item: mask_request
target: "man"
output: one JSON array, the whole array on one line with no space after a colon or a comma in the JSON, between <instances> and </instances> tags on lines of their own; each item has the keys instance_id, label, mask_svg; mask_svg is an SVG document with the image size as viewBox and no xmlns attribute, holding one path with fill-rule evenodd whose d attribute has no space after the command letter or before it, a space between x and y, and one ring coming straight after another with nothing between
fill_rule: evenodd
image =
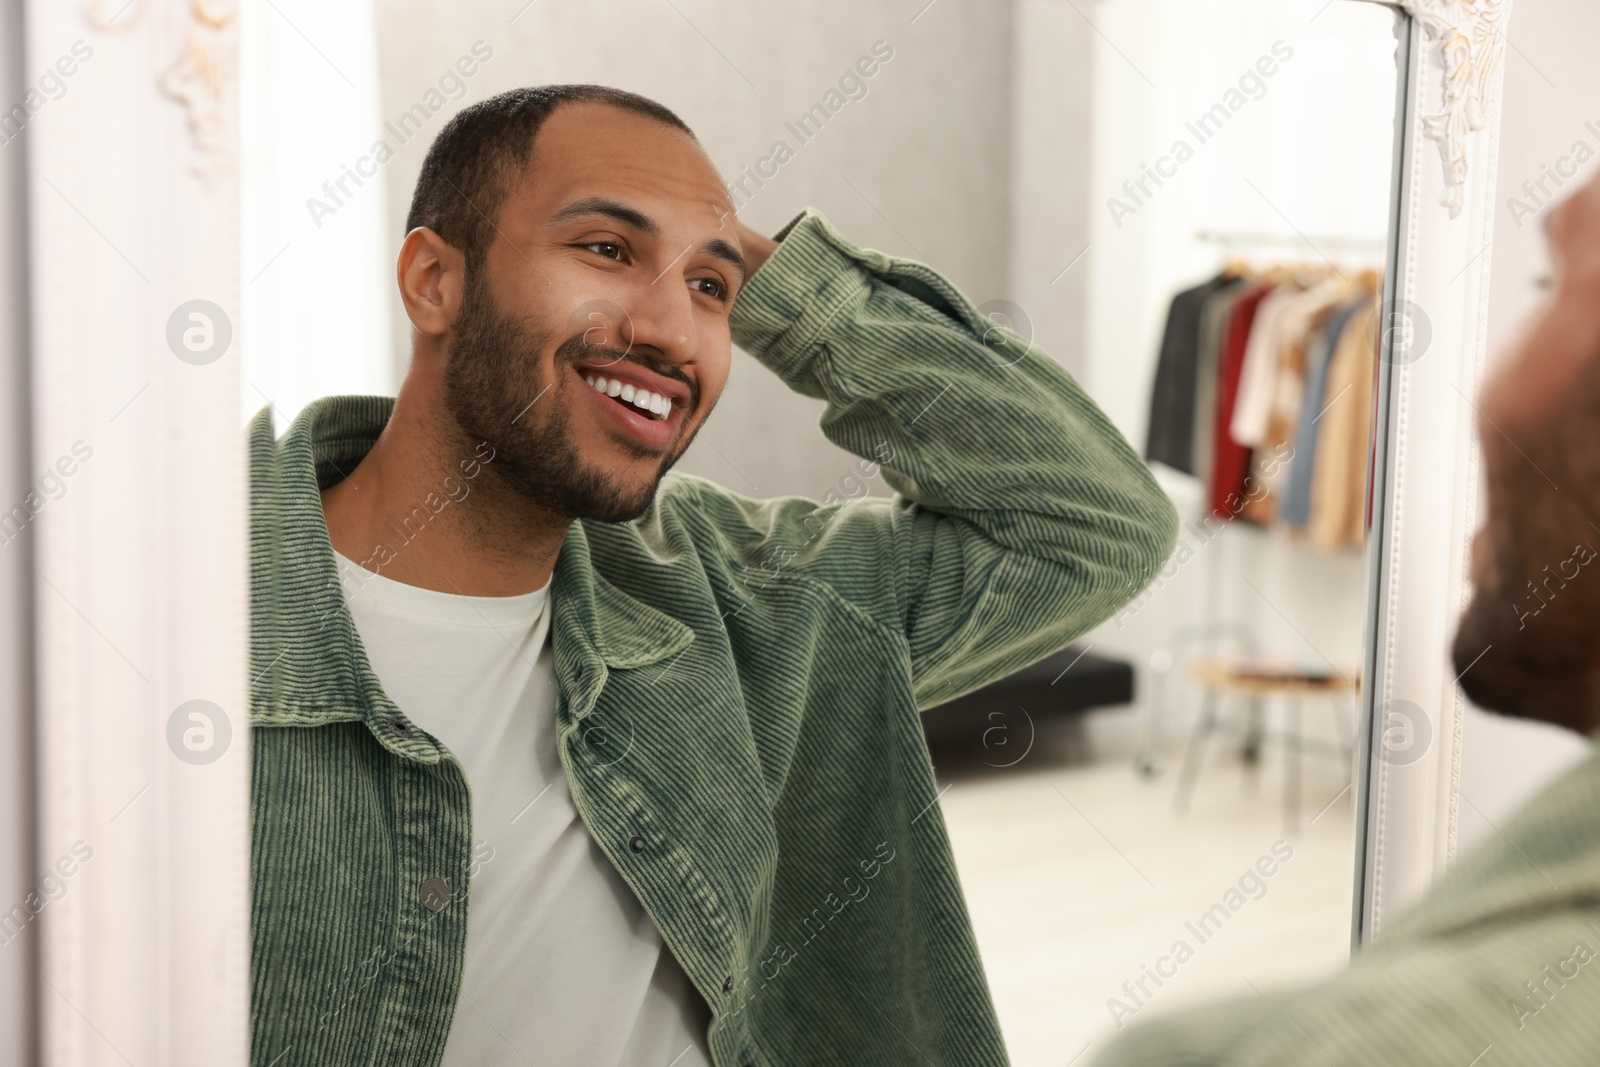
<instances>
[{"instance_id":1,"label":"man","mask_svg":"<svg viewBox=\"0 0 1600 1067\"><path fill-rule=\"evenodd\" d=\"M1133 1025L1094 1060L1095 1067L1345 1067L1349 1065L1591 1065L1600 1061L1600 761L1597 754L1563 776L1465 856L1395 925L1357 954L1347 970L1327 984L1290 992L1270 991ZM1600 569L1592 566L1600 545L1600 181L1598 176L1550 213L1546 226L1552 269L1550 294L1512 351L1485 383L1478 403L1489 515L1474 544L1474 595L1454 638L1453 657L1465 693L1484 709L1559 724L1593 739L1600 725Z\"/></svg>"},{"instance_id":2,"label":"man","mask_svg":"<svg viewBox=\"0 0 1600 1067\"><path fill-rule=\"evenodd\" d=\"M992 323L931 267L847 243L815 209L802 210L771 240L739 223L717 172L681 119L648 99L592 85L512 91L465 109L441 131L421 170L396 276L413 329L412 362L398 397L331 397L310 405L278 441L267 410L252 421L254 830L253 1062L264 1067L368 1065L1004 1064L1004 1053L940 812L918 713L1057 651L1136 594L1176 541L1176 514L1135 453L1073 379L1048 357ZM671 468L709 417L727 379L734 341L800 393L827 401L822 430L897 495L753 500Z\"/></svg>"}]
</instances>

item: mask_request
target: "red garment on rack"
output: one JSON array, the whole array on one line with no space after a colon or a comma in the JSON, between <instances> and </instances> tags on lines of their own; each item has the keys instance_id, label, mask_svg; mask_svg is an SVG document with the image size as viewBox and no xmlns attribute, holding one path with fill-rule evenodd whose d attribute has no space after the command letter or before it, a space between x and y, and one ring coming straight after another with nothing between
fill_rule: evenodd
<instances>
[{"instance_id":1,"label":"red garment on rack","mask_svg":"<svg viewBox=\"0 0 1600 1067\"><path fill-rule=\"evenodd\" d=\"M1220 519L1232 519L1243 507L1246 479L1250 465L1251 448L1234 441L1230 431L1246 347L1257 308L1274 286L1263 284L1240 298L1234 305L1223 329L1218 363L1212 461L1208 495L1211 514Z\"/></svg>"}]
</instances>

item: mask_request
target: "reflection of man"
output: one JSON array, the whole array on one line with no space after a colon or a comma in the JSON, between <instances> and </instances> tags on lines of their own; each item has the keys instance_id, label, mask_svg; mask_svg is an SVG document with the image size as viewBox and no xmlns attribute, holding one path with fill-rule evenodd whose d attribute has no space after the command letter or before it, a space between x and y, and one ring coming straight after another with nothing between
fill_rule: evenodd
<instances>
[{"instance_id":1,"label":"reflection of man","mask_svg":"<svg viewBox=\"0 0 1600 1067\"><path fill-rule=\"evenodd\" d=\"M467 108L439 133L420 174L396 275L413 330L413 358L399 397L332 397L310 405L278 441L267 410L251 423L253 556L253 1062L260 1066L552 1064L1002 1063L1004 1055L943 825L917 712L1037 661L1106 617L1153 574L1174 542L1177 517L1134 452L1068 373L991 324L932 268L852 245L809 208L769 239L742 225L707 155L674 114L636 95L583 86L518 90ZM854 455L839 484L880 476L897 496L751 499L671 468L706 420L728 379L731 339L800 393L826 401L824 434Z\"/></svg>"},{"instance_id":2,"label":"reflection of man","mask_svg":"<svg viewBox=\"0 0 1600 1067\"><path fill-rule=\"evenodd\" d=\"M1592 756L1497 828L1501 832L1462 858L1399 923L1357 954L1347 970L1326 984L1292 992L1270 991L1133 1025L1094 1061L1095 1067L1194 1067L1396 1065L1591 1065L1600 1061L1600 756ZM1600 183L1599 176L1548 215L1553 291L1514 350L1482 389L1480 430L1488 487L1488 518L1474 545L1475 595L1458 629L1452 653L1466 693L1483 708L1563 725L1593 738L1600 727L1600 571L1584 564L1600 545Z\"/></svg>"}]
</instances>

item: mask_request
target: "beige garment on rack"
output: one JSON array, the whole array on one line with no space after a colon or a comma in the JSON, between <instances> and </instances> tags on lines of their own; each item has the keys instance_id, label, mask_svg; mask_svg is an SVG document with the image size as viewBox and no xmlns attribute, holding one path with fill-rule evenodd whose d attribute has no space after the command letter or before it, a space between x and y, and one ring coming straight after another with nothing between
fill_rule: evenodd
<instances>
[{"instance_id":1,"label":"beige garment on rack","mask_svg":"<svg viewBox=\"0 0 1600 1067\"><path fill-rule=\"evenodd\" d=\"M1291 282L1274 289L1258 305L1246 344L1229 431L1234 442L1254 448L1261 444L1266 435L1277 376L1277 362L1284 343L1281 328L1285 310L1301 297L1303 289Z\"/></svg>"},{"instance_id":2,"label":"beige garment on rack","mask_svg":"<svg viewBox=\"0 0 1600 1067\"><path fill-rule=\"evenodd\" d=\"M1318 425L1308 533L1314 545L1328 552L1364 543L1368 461L1377 343L1377 296L1372 297L1353 314L1341 332L1330 359L1324 395L1330 398Z\"/></svg>"},{"instance_id":3,"label":"beige garment on rack","mask_svg":"<svg viewBox=\"0 0 1600 1067\"><path fill-rule=\"evenodd\" d=\"M1279 340L1274 387L1266 430L1252 458L1250 478L1265 490L1248 493L1241 515L1250 521L1268 525L1276 519L1280 494L1288 484L1288 471L1292 463L1291 446L1302 404L1307 353L1311 337L1323 327L1327 314L1351 297L1352 289L1345 280L1333 276L1296 295L1281 311L1277 326Z\"/></svg>"}]
</instances>

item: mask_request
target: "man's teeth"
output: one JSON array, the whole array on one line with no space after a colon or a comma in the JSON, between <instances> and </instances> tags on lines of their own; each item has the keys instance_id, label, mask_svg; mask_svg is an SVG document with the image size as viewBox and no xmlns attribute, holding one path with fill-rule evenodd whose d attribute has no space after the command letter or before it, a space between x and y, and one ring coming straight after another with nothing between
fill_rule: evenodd
<instances>
[{"instance_id":1,"label":"man's teeth","mask_svg":"<svg viewBox=\"0 0 1600 1067\"><path fill-rule=\"evenodd\" d=\"M657 420L664 421L670 416L673 402L667 397L637 388L630 383L624 383L614 379L609 380L601 376L589 375L585 379L591 387L608 396L620 399L633 405Z\"/></svg>"}]
</instances>

